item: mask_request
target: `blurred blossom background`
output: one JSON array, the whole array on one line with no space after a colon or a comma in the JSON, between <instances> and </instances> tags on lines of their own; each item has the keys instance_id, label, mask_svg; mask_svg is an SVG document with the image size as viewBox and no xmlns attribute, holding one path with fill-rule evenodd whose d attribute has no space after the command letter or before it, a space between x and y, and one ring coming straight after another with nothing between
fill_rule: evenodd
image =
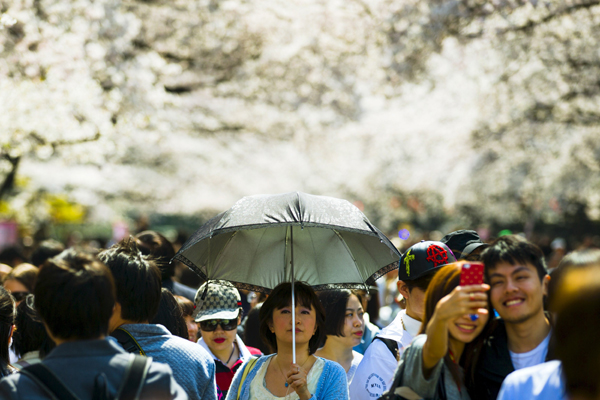
<instances>
[{"instance_id":1,"label":"blurred blossom background","mask_svg":"<svg viewBox=\"0 0 600 400\"><path fill-rule=\"evenodd\" d=\"M246 195L298 191L344 198L353 202L402 249L421 238L437 238L458 228L476 229L487 240L505 229L522 233L551 253L554 238L565 237L569 248L599 244L600 207L600 6L597 0L302 0L290 2L267 0L0 0L0 247L18 243L28 248L48 236L74 244L91 239L97 246L149 227L165 233L172 241L182 240L202 223ZM401 229L410 231L410 239L398 238Z\"/></svg>"}]
</instances>

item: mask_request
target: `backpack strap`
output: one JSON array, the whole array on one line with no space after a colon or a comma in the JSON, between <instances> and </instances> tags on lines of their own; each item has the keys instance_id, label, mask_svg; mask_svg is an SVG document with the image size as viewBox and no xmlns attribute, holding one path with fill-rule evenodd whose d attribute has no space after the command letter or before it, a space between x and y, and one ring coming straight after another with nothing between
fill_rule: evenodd
<instances>
[{"instance_id":1,"label":"backpack strap","mask_svg":"<svg viewBox=\"0 0 600 400\"><path fill-rule=\"evenodd\" d=\"M398 351L399 347L398 346L398 342L392 339L379 337L380 336L377 336L373 339L377 339L383 342L392 354L397 361L398 359Z\"/></svg>"},{"instance_id":2,"label":"backpack strap","mask_svg":"<svg viewBox=\"0 0 600 400\"><path fill-rule=\"evenodd\" d=\"M240 383L238 388L237 399L239 400L240 398L241 393L243 384L245 382L246 378L249 373L254 367L257 361L258 361L258 357L251 357L244 369Z\"/></svg>"},{"instance_id":3,"label":"backpack strap","mask_svg":"<svg viewBox=\"0 0 600 400\"><path fill-rule=\"evenodd\" d=\"M126 373L116 397L117 400L138 400L149 369L151 364L152 359L148 357L144 357L136 354L131 354L131 358Z\"/></svg>"},{"instance_id":4,"label":"backpack strap","mask_svg":"<svg viewBox=\"0 0 600 400\"><path fill-rule=\"evenodd\" d=\"M123 348L123 349L129 353L137 353L143 356L146 355L142 348L132 335L126 330L122 328L117 328L109 335L114 337Z\"/></svg>"},{"instance_id":5,"label":"backpack strap","mask_svg":"<svg viewBox=\"0 0 600 400\"><path fill-rule=\"evenodd\" d=\"M53 400L79 400L76 395L71 392L59 378L49 369L39 362L38 364L34 364L22 369L20 372L27 376L40 386Z\"/></svg>"}]
</instances>

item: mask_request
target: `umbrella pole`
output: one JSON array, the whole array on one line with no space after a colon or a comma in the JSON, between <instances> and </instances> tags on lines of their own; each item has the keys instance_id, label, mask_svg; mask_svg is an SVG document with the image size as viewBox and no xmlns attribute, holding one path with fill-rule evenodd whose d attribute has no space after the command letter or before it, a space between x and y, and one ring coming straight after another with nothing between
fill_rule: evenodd
<instances>
[{"instance_id":1,"label":"umbrella pole","mask_svg":"<svg viewBox=\"0 0 600 400\"><path fill-rule=\"evenodd\" d=\"M296 347L295 338L296 340L295 329L295 290L294 264L293 241L293 226L291 226L290 229L291 254L291 271L292 279L291 283L292 293L292 304L291 302L292 310L292 348L293 352L292 356L293 358L292 360L295 365L296 361Z\"/></svg>"}]
</instances>

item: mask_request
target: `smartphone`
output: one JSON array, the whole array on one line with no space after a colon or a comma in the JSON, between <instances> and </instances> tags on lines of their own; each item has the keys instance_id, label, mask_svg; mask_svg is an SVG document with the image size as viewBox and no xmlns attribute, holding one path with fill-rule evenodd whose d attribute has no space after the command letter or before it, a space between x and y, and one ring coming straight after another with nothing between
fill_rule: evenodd
<instances>
[{"instance_id":1,"label":"smartphone","mask_svg":"<svg viewBox=\"0 0 600 400\"><path fill-rule=\"evenodd\" d=\"M484 275L484 264L480 262L465 262L462 266L460 281L460 286L475 285L483 284Z\"/></svg>"}]
</instances>

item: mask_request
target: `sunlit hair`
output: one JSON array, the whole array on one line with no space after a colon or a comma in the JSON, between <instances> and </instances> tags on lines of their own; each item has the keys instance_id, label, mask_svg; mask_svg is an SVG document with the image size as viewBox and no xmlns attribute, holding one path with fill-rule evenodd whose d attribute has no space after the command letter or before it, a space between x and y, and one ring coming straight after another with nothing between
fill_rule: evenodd
<instances>
[{"instance_id":1,"label":"sunlit hair","mask_svg":"<svg viewBox=\"0 0 600 400\"><path fill-rule=\"evenodd\" d=\"M264 342L269 345L274 352L277 352L277 342L275 334L270 329L273 319L273 311L291 306L292 288L290 282L284 282L275 287L261 307L259 312L260 328L259 327L260 335ZM325 338L325 313L319 300L313 289L305 283L296 281L294 290L296 306L302 306L308 308L314 307L316 318L316 323L317 329L315 333L309 341L309 354L313 354L318 348Z\"/></svg>"},{"instance_id":2,"label":"sunlit hair","mask_svg":"<svg viewBox=\"0 0 600 400\"><path fill-rule=\"evenodd\" d=\"M558 296L561 300L559 305L557 301L556 310L558 314L554 331L556 342L556 356L562 363L562 371L565 378L565 388L569 396L577 395L583 398L597 398L600 394L600 342L598 338L600 334L600 321L598 317L600 313L600 264L587 265L588 266L567 271L558 287Z\"/></svg>"},{"instance_id":3,"label":"sunlit hair","mask_svg":"<svg viewBox=\"0 0 600 400\"><path fill-rule=\"evenodd\" d=\"M443 266L439 269L431 281L425 294L425 305L424 314L421 327L419 333L426 333L426 328L432 317L435 311L437 303L443 298L451 293L460 283L460 278L463 264L468 264L468 262L460 261ZM489 317L484 328L478 337L470 343L465 344L465 348L461 357L459 364L465 369L465 380L473 380L475 368L483 343L483 338L490 329L493 313L490 301L488 300L488 309ZM449 352L444 358L444 362L451 372L452 376L458 387L460 387L461 375L457 365L450 359Z\"/></svg>"},{"instance_id":4,"label":"sunlit hair","mask_svg":"<svg viewBox=\"0 0 600 400\"><path fill-rule=\"evenodd\" d=\"M600 249L584 249L586 250L575 251L568 254L563 258L555 270L551 271L551 279L548 285L548 298L549 310L554 312L559 307L562 302L561 297L556 293L561 283L563 278L569 271L581 268L600 265Z\"/></svg>"},{"instance_id":5,"label":"sunlit hair","mask_svg":"<svg viewBox=\"0 0 600 400\"><path fill-rule=\"evenodd\" d=\"M19 282L24 286L25 286L30 293L33 293L34 288L37 276L39 271L38 267L31 264L23 263L14 268L4 279L4 282L11 280L15 280Z\"/></svg>"}]
</instances>

